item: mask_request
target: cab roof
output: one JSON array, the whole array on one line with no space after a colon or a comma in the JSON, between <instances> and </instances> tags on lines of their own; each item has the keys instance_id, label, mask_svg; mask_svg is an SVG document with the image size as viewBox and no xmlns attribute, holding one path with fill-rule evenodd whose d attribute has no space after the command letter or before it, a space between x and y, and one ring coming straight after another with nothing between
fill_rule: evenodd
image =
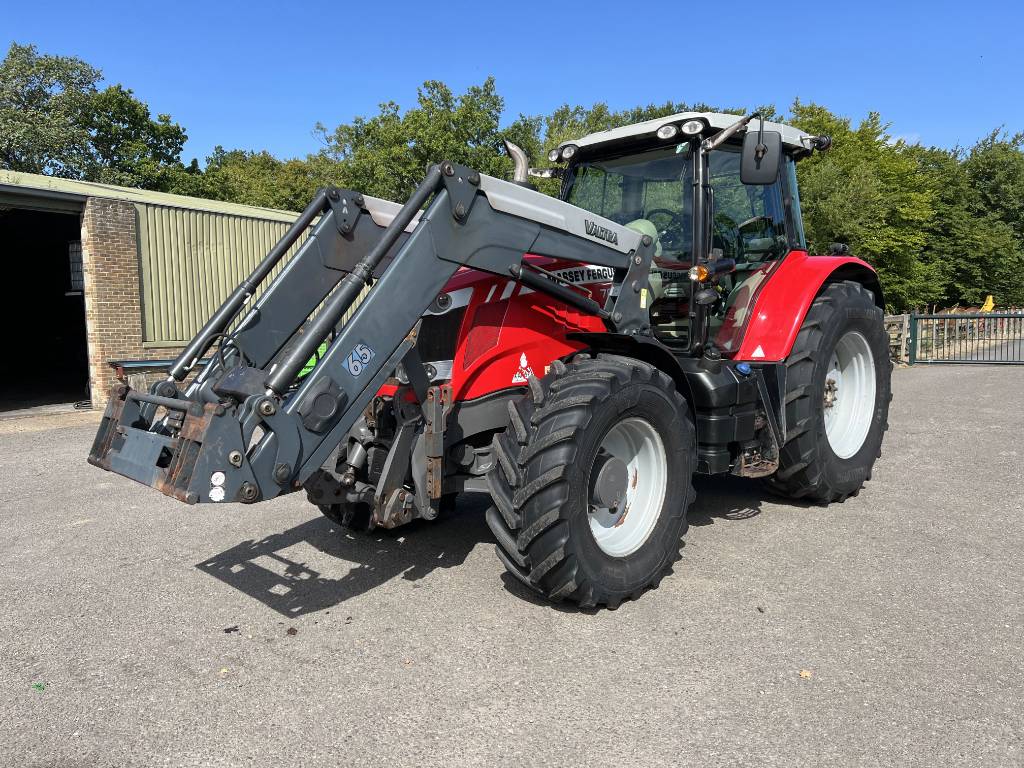
<instances>
[{"instance_id":1,"label":"cab roof","mask_svg":"<svg viewBox=\"0 0 1024 768\"><path fill-rule=\"evenodd\" d=\"M608 143L616 143L632 139L639 140L647 138L656 140L656 131L662 126L669 123L680 124L691 119L703 119L714 132L724 129L741 119L743 115L709 112L683 112L604 131L592 133L575 140L563 141L558 148L573 144L581 149ZM801 140L812 135L785 124L766 121L764 125L766 130L778 131L781 135L784 147L789 150L809 150L809 146ZM759 122L755 119L748 126L748 130L756 130Z\"/></svg>"}]
</instances>

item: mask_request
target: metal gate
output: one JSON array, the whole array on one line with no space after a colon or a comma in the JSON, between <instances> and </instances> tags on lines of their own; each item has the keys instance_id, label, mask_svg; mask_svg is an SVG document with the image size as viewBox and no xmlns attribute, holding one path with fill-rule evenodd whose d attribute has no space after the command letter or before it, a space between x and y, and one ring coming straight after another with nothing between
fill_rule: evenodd
<instances>
[{"instance_id":1,"label":"metal gate","mask_svg":"<svg viewBox=\"0 0 1024 768\"><path fill-rule=\"evenodd\" d=\"M910 315L909 363L976 364L1024 364L1024 313L936 314Z\"/></svg>"}]
</instances>

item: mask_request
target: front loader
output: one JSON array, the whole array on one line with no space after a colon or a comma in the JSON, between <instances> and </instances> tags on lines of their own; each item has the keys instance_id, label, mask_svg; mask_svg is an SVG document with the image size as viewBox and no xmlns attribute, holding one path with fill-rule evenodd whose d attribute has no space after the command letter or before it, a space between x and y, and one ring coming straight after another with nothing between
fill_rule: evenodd
<instances>
[{"instance_id":1,"label":"front loader","mask_svg":"<svg viewBox=\"0 0 1024 768\"><path fill-rule=\"evenodd\" d=\"M500 558L513 575L549 598L612 606L658 582L678 555L695 472L764 478L775 493L827 503L859 492L880 450L888 410L890 368L877 277L867 264L851 257L811 257L803 242L794 163L830 141L762 120L710 113L687 113L581 138L554 149L544 175L562 178L561 200L532 189L521 150L509 147L517 165L514 181L502 181L448 161L435 166L403 207L336 187L321 191L271 252L224 303L148 393L116 384L90 454L90 463L140 481L186 503L260 502L302 489L335 525L355 529L394 528L416 518L433 519L460 493L485 493L493 501L486 514ZM267 278L296 243L299 247L272 281Z\"/></svg>"}]
</instances>

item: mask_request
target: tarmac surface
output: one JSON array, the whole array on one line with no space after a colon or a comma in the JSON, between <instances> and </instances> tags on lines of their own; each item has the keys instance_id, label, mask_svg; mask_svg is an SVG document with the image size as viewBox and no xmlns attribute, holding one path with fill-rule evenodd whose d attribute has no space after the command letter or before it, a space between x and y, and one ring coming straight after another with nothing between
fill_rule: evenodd
<instances>
[{"instance_id":1,"label":"tarmac surface","mask_svg":"<svg viewBox=\"0 0 1024 768\"><path fill-rule=\"evenodd\" d=\"M891 426L871 482L859 496L829 508L792 505L767 496L755 481L701 479L682 558L659 588L614 611L585 612L538 602L502 572L478 502L463 501L452 517L383 535L351 536L340 533L298 494L268 504L188 507L85 463L95 424L80 417L0 430L0 766L18 766L602 765L787 766L1007 766L1024 764L1024 377L1020 367L922 366L895 371Z\"/></svg>"}]
</instances>

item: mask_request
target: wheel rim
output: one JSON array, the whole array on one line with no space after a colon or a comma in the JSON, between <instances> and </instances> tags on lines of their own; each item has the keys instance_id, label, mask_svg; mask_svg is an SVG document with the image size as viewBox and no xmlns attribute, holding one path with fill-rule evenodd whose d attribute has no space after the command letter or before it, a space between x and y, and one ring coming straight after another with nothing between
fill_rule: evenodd
<instances>
[{"instance_id":1,"label":"wheel rim","mask_svg":"<svg viewBox=\"0 0 1024 768\"><path fill-rule=\"evenodd\" d=\"M841 337L830 359L825 379L823 398L825 431L832 450L839 458L846 459L852 457L861 449L869 432L874 413L876 389L876 379L874 359L869 345L865 337L857 331L850 331Z\"/></svg>"},{"instance_id":2,"label":"wheel rim","mask_svg":"<svg viewBox=\"0 0 1024 768\"><path fill-rule=\"evenodd\" d=\"M600 450L624 462L627 468L627 479L625 493L615 508L599 506L591 496L589 508L589 524L596 543L603 552L614 557L624 557L636 551L647 541L660 515L666 494L668 470L664 446L659 434L649 422L641 418L632 417L622 420L610 430L601 443Z\"/></svg>"}]
</instances>

